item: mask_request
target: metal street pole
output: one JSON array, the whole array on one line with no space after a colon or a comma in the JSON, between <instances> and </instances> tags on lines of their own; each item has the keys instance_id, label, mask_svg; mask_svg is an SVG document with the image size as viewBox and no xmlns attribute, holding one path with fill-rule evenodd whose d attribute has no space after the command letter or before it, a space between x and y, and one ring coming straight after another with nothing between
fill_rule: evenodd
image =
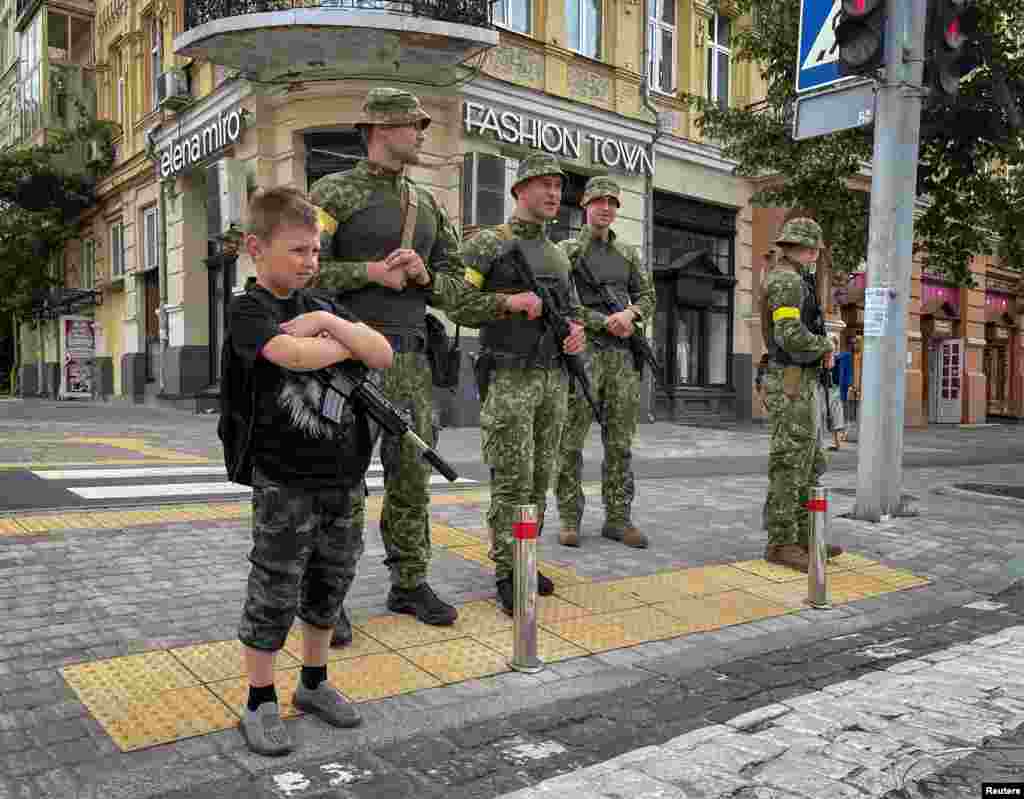
<instances>
[{"instance_id":1,"label":"metal street pole","mask_svg":"<svg viewBox=\"0 0 1024 799\"><path fill-rule=\"evenodd\" d=\"M859 449L857 495L853 517L876 522L901 512L903 435L906 373L906 320L912 267L913 215L915 200L927 0L887 0L885 77L878 90L872 173L862 384L863 389L858 436Z\"/></svg>"}]
</instances>

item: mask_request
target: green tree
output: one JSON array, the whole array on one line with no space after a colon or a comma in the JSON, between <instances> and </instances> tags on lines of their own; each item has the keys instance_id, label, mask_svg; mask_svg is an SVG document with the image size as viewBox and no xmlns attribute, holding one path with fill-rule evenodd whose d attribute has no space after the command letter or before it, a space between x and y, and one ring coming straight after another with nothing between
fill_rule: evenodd
<instances>
[{"instance_id":1,"label":"green tree","mask_svg":"<svg viewBox=\"0 0 1024 799\"><path fill-rule=\"evenodd\" d=\"M1024 269L1024 211L1018 166L1024 161L1019 127L1021 98L1024 93L1024 50L1020 33L1024 28L1024 0L977 0L977 28L966 49L977 67L964 78L958 99L941 103L925 99L917 192L930 201L915 226L916 246L924 251L928 267L959 284L970 283L970 257L996 252L1011 268ZM841 274L855 270L866 258L870 195L856 187L858 177L872 158L872 130L858 129L802 141L792 139L792 123L796 97L795 78L801 0L731 0L729 12L763 21L737 30L732 43L734 59L754 64L767 86L767 96L753 107L724 109L700 96L683 95L689 107L698 112L697 124L707 138L721 146L724 155L737 162L736 174L752 178L767 178L752 200L759 205L805 208L815 214L826 236L833 270Z\"/></svg>"}]
</instances>

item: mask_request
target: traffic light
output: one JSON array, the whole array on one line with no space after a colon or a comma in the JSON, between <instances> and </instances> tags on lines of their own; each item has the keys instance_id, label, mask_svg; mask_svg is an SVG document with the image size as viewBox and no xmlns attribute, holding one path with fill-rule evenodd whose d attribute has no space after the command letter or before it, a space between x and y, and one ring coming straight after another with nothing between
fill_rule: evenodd
<instances>
[{"instance_id":1,"label":"traffic light","mask_svg":"<svg viewBox=\"0 0 1024 799\"><path fill-rule=\"evenodd\" d=\"M927 32L925 83L941 96L952 98L957 96L961 79L971 66L965 52L965 43L976 24L976 11L973 0L929 0L929 16Z\"/></svg>"},{"instance_id":2,"label":"traffic light","mask_svg":"<svg viewBox=\"0 0 1024 799\"><path fill-rule=\"evenodd\" d=\"M885 63L886 0L842 0L841 8L834 21L834 33L839 52L839 66L840 74L847 76L872 74Z\"/></svg>"}]
</instances>

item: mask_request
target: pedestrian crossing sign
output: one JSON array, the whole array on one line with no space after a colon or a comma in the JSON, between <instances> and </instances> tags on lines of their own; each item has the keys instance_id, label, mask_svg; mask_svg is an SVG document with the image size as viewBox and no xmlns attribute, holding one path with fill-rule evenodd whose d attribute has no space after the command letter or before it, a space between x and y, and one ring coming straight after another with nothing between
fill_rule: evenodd
<instances>
[{"instance_id":1,"label":"pedestrian crossing sign","mask_svg":"<svg viewBox=\"0 0 1024 799\"><path fill-rule=\"evenodd\" d=\"M839 70L839 54L834 32L834 23L841 9L841 0L802 0L799 33L799 40L796 87L798 92L804 92L825 87L844 79Z\"/></svg>"}]
</instances>

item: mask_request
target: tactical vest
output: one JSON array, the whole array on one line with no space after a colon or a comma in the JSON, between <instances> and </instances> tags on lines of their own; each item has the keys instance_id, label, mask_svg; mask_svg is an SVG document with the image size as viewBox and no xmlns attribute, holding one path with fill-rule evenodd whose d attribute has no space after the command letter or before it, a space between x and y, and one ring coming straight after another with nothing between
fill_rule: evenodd
<instances>
[{"instance_id":1,"label":"tactical vest","mask_svg":"<svg viewBox=\"0 0 1024 799\"><path fill-rule=\"evenodd\" d=\"M608 287L613 296L621 302L624 308L630 305L629 288L631 264L612 244L593 239L586 253L581 249L576 257L577 261L584 259L590 271L599 283ZM582 304L586 307L607 314L608 310L598 293L591 289L586 280L578 277L575 282ZM615 346L619 348L628 349L629 345L628 339L623 339L606 332L595 335L587 334L593 339L592 343L599 347Z\"/></svg>"},{"instance_id":2,"label":"tactical vest","mask_svg":"<svg viewBox=\"0 0 1024 799\"><path fill-rule=\"evenodd\" d=\"M375 187L365 204L340 224L334 235L331 257L343 261L381 261L400 245L404 218L401 203L397 194L383 187ZM426 301L431 289L411 286L400 292L375 284L345 295L345 305L356 317L387 334L402 335L417 332L425 336ZM427 264L437 238L437 220L422 200L419 205L412 247Z\"/></svg>"},{"instance_id":3,"label":"tactical vest","mask_svg":"<svg viewBox=\"0 0 1024 799\"><path fill-rule=\"evenodd\" d=\"M762 331L768 356L770 361L784 366L795 365L808 365L812 363L800 358L799 354L794 356L783 349L776 343L774 333L774 325L772 309L766 291L762 289L761 312ZM816 293L810 290L807 282L797 270L797 275L801 283L801 297L800 318L803 325L813 332L824 335L823 329L820 333L815 329L821 325L822 315ZM817 364L817 356L812 362Z\"/></svg>"},{"instance_id":4,"label":"tactical vest","mask_svg":"<svg viewBox=\"0 0 1024 799\"><path fill-rule=\"evenodd\" d=\"M481 348L502 355L517 357L532 357L539 361L552 360L561 352L561 342L556 342L550 331L546 331L542 319L530 320L519 314L515 318L491 321L480 325ZM568 296L568 275L564 268L564 254L547 238L518 240L525 258L539 284L545 285L565 303ZM503 257L494 262L481 290L488 292L512 294L529 291L528 287L519 277L513 264ZM499 237L506 242L514 237L507 225L497 228Z\"/></svg>"}]
</instances>

